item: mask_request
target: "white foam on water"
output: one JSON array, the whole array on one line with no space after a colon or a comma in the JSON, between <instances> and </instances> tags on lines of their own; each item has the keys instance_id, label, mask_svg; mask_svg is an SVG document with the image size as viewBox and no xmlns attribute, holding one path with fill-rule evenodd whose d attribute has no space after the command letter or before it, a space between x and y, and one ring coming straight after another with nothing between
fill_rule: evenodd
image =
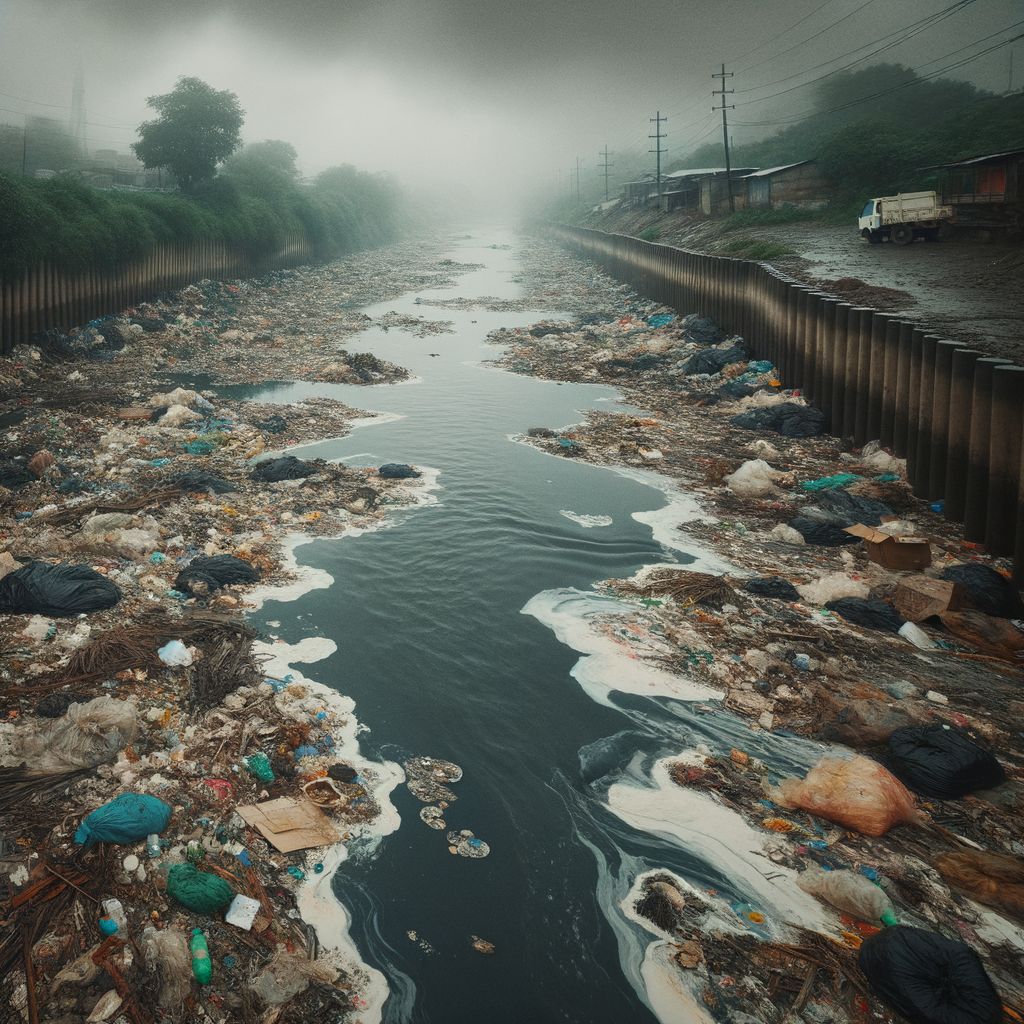
<instances>
[{"instance_id":1,"label":"white foam on water","mask_svg":"<svg viewBox=\"0 0 1024 1024\"><path fill-rule=\"evenodd\" d=\"M665 939L649 944L640 968L640 974L645 987L648 1006L662 1024L716 1024L716 1020L708 1011L701 998L696 980L700 975L682 970L671 960L677 946Z\"/></svg>"},{"instance_id":2,"label":"white foam on water","mask_svg":"<svg viewBox=\"0 0 1024 1024\"><path fill-rule=\"evenodd\" d=\"M669 765L679 758L664 758L656 762L651 771L652 788L622 783L612 784L607 795L607 807L633 828L667 838L698 860L714 867L749 902L761 910L770 929L796 925L830 935L836 935L838 923L834 913L796 884L797 871L769 860L770 836L754 829L737 813L707 794L675 784L669 776Z\"/></svg>"},{"instance_id":3,"label":"white foam on water","mask_svg":"<svg viewBox=\"0 0 1024 1024\"><path fill-rule=\"evenodd\" d=\"M400 817L390 798L392 792L405 778L400 766L391 762L371 761L362 756L357 736L365 730L354 715L354 700L294 669L294 663L314 663L330 656L338 649L333 641L320 637L307 637L294 644L282 642L253 644L256 655L267 655L263 670L270 677L281 679L290 674L293 682L305 688L309 694L298 702L300 706L314 712L325 704L340 721L332 732L335 753L369 781L368 791L381 810L373 821L347 829L351 837L379 839L396 831L400 825ZM361 993L356 1020L359 1024L380 1024L389 989L385 975L364 962L350 933L351 919L347 909L334 895L330 881L347 857L348 849L344 841L328 847L312 850L306 855L305 878L297 890L296 901L300 916L315 929L320 946L326 951L336 951L353 964L367 981ZM274 699L285 712L296 706L287 689ZM324 865L319 875L313 870L316 863Z\"/></svg>"},{"instance_id":4,"label":"white foam on water","mask_svg":"<svg viewBox=\"0 0 1024 1024\"><path fill-rule=\"evenodd\" d=\"M570 510L561 509L559 514L580 526L584 528L597 528L609 526L613 524L613 518L607 515L597 514L578 513Z\"/></svg>"},{"instance_id":5,"label":"white foam on water","mask_svg":"<svg viewBox=\"0 0 1024 1024\"><path fill-rule=\"evenodd\" d=\"M522 610L523 614L531 615L554 632L559 641L582 654L570 672L591 698L601 704L612 706L608 695L614 691L657 697L668 697L683 701L703 701L723 698L723 692L688 677L674 674L643 661L627 647L598 631L593 621L598 616L625 614L632 608L616 598L572 588L562 588L542 592L531 599Z\"/></svg>"}]
</instances>

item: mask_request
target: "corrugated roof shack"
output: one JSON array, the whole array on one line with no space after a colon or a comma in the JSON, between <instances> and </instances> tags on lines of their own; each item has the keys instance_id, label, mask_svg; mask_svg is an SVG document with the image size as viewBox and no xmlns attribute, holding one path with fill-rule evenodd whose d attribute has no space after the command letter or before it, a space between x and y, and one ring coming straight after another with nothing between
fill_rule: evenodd
<instances>
[{"instance_id":1,"label":"corrugated roof shack","mask_svg":"<svg viewBox=\"0 0 1024 1024\"><path fill-rule=\"evenodd\" d=\"M830 189L815 160L809 159L800 162L763 169L746 175L744 181L747 206L751 208L774 208L789 206L810 209L817 209L829 205Z\"/></svg>"},{"instance_id":2,"label":"corrugated roof shack","mask_svg":"<svg viewBox=\"0 0 1024 1024\"><path fill-rule=\"evenodd\" d=\"M630 208L646 205L649 200L657 197L657 185L653 176L646 175L639 180L623 183L621 200L624 206Z\"/></svg>"},{"instance_id":3,"label":"corrugated roof shack","mask_svg":"<svg viewBox=\"0 0 1024 1024\"><path fill-rule=\"evenodd\" d=\"M1024 229L1024 148L1012 151L980 156L931 168L938 170L938 190L942 203L953 207L955 224L962 226Z\"/></svg>"}]
</instances>

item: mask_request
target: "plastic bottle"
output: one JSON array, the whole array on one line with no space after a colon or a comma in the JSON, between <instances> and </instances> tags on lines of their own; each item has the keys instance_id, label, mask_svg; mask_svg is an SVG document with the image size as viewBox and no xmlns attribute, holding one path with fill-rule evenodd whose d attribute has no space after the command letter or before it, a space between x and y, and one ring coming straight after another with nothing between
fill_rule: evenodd
<instances>
[{"instance_id":1,"label":"plastic bottle","mask_svg":"<svg viewBox=\"0 0 1024 1024\"><path fill-rule=\"evenodd\" d=\"M192 974L200 984L206 985L212 982L212 964L210 959L209 950L205 936L199 927L193 929L190 946L192 957Z\"/></svg>"},{"instance_id":2,"label":"plastic bottle","mask_svg":"<svg viewBox=\"0 0 1024 1024\"><path fill-rule=\"evenodd\" d=\"M824 871L817 865L812 865L797 877L797 883L804 891L817 896L841 911L852 915L867 922L884 921L888 925L896 922L894 909L888 896L882 888L857 872L847 869Z\"/></svg>"},{"instance_id":3,"label":"plastic bottle","mask_svg":"<svg viewBox=\"0 0 1024 1024\"><path fill-rule=\"evenodd\" d=\"M105 917L115 922L117 929L123 933L127 931L127 918L122 904L119 899L113 898L102 901L101 906Z\"/></svg>"},{"instance_id":4,"label":"plastic bottle","mask_svg":"<svg viewBox=\"0 0 1024 1024\"><path fill-rule=\"evenodd\" d=\"M148 856L152 858L160 857L162 851L159 834L155 833L147 835L146 846Z\"/></svg>"}]
</instances>

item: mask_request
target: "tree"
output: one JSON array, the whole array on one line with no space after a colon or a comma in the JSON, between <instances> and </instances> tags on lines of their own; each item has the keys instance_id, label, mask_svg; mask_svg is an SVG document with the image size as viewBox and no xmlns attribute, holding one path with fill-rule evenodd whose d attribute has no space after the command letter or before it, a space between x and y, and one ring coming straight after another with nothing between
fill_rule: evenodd
<instances>
[{"instance_id":1,"label":"tree","mask_svg":"<svg viewBox=\"0 0 1024 1024\"><path fill-rule=\"evenodd\" d=\"M191 189L197 182L212 179L218 164L228 158L240 144L240 130L245 116L234 93L226 90L218 91L196 77L183 77L178 79L174 89L167 94L149 97L146 102L160 116L139 126L140 141L133 144L134 153L148 167L167 167L172 171L184 189Z\"/></svg>"},{"instance_id":2,"label":"tree","mask_svg":"<svg viewBox=\"0 0 1024 1024\"><path fill-rule=\"evenodd\" d=\"M281 140L266 140L262 142L249 144L228 158L225 162L222 173L251 192L266 197L276 197L292 189L298 182L297 155L293 145Z\"/></svg>"}]
</instances>

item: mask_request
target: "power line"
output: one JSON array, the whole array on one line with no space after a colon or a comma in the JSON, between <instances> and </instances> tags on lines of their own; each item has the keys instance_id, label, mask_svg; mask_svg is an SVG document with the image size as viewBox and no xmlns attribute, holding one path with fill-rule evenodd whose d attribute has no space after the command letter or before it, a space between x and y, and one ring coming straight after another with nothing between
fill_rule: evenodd
<instances>
[{"instance_id":1,"label":"power line","mask_svg":"<svg viewBox=\"0 0 1024 1024\"><path fill-rule=\"evenodd\" d=\"M869 53L865 54L843 67L834 69L820 77L793 87L799 88L845 70L886 50L903 43L976 2L976 0L959 0L951 6L908 25L898 31L904 34L888 42ZM882 42L887 36L862 45L848 52L813 66L775 80L737 90L737 94L746 94L786 82L844 59L862 50Z\"/></svg>"},{"instance_id":2,"label":"power line","mask_svg":"<svg viewBox=\"0 0 1024 1024\"><path fill-rule=\"evenodd\" d=\"M790 32L794 28L813 18L819 12L835 0L826 0L821 4L808 15L799 19L780 32L766 40L762 41L746 52L734 58L734 62L738 62L742 60Z\"/></svg>"},{"instance_id":3,"label":"power line","mask_svg":"<svg viewBox=\"0 0 1024 1024\"><path fill-rule=\"evenodd\" d=\"M761 66L805 45L846 21L877 0L865 0L860 5L846 15L813 34L772 56L741 69L741 73Z\"/></svg>"},{"instance_id":4,"label":"power line","mask_svg":"<svg viewBox=\"0 0 1024 1024\"><path fill-rule=\"evenodd\" d=\"M979 58L1024 38L1024 32L1001 42L930 73L882 91L824 110L813 110L800 115L774 120L748 121L736 121L735 124L745 126L771 126L795 123L817 116L838 112L868 101L882 97L903 89L917 85L959 68ZM925 67L967 49L992 36L987 36L919 67ZM1024 24L1022 21L1001 30L1006 31ZM915 68L911 71L917 72L921 68Z\"/></svg>"}]
</instances>

